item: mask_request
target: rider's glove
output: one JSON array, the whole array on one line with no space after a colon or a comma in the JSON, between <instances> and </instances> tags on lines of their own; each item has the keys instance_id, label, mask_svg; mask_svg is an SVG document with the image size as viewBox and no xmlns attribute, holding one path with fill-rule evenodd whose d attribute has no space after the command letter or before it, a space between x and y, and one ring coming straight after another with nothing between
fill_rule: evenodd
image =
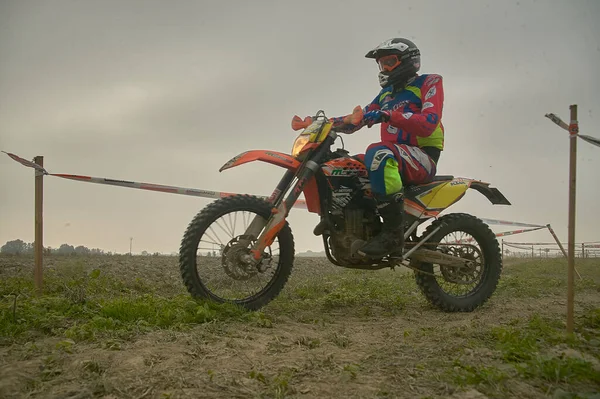
<instances>
[{"instance_id":1,"label":"rider's glove","mask_svg":"<svg viewBox=\"0 0 600 399\"><path fill-rule=\"evenodd\" d=\"M369 128L376 124L389 121L390 117L389 112L380 110L374 110L364 114L363 121L364 125L368 126Z\"/></svg>"},{"instance_id":2,"label":"rider's glove","mask_svg":"<svg viewBox=\"0 0 600 399\"><path fill-rule=\"evenodd\" d=\"M345 118L347 118L347 116L344 116L340 117L330 117L329 120L333 123L333 127L337 127L345 124Z\"/></svg>"}]
</instances>

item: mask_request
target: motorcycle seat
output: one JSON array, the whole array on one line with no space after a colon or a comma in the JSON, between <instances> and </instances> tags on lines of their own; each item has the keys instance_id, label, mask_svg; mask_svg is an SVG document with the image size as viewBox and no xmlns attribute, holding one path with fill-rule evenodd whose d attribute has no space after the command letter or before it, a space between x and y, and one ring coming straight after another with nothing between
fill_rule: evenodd
<instances>
[{"instance_id":1,"label":"motorcycle seat","mask_svg":"<svg viewBox=\"0 0 600 399\"><path fill-rule=\"evenodd\" d=\"M452 175L435 175L433 179L434 182L443 181L448 181L454 179L454 176Z\"/></svg>"}]
</instances>

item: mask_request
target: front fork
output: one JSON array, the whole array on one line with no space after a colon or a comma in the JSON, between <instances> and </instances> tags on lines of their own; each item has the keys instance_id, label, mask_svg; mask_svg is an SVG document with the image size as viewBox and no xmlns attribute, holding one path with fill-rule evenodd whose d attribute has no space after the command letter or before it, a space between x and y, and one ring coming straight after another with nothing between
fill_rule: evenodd
<instances>
[{"instance_id":1,"label":"front fork","mask_svg":"<svg viewBox=\"0 0 600 399\"><path fill-rule=\"evenodd\" d=\"M282 197L288 189L296 174L296 170L290 170L288 169L269 198L268 200L274 207L274 208L280 205ZM249 237L257 237L267 224L268 220L259 215L256 215L246 230L244 234ZM258 249L253 247L252 249Z\"/></svg>"},{"instance_id":2,"label":"front fork","mask_svg":"<svg viewBox=\"0 0 600 399\"><path fill-rule=\"evenodd\" d=\"M258 236L257 240L251 249L252 257L257 262L262 256L264 249L272 244L278 234L285 224L287 216L302 192L307 182L314 177L315 173L318 169L319 165L313 160L307 160L297 175L298 180L292 187L288 196L284 200L284 196L296 176L294 171L288 170L272 194L269 200L273 205L271 217L267 220L258 215L253 220L245 233L254 237Z\"/></svg>"},{"instance_id":3,"label":"front fork","mask_svg":"<svg viewBox=\"0 0 600 399\"><path fill-rule=\"evenodd\" d=\"M319 167L319 163L337 136L334 132L331 132L317 150L315 154L309 154L307 161L302 164L299 171L288 170L279 183L269 199L270 203L273 205L271 217L267 220L258 215L252 221L245 233L252 237L259 237L251 248L251 259L258 261L261 259L264 249L272 244L280 230L284 227L287 217L291 209L299 197L308 181L314 177ZM284 198L285 194L290 188L292 186L288 196ZM296 176L298 181L292 185L293 181Z\"/></svg>"}]
</instances>

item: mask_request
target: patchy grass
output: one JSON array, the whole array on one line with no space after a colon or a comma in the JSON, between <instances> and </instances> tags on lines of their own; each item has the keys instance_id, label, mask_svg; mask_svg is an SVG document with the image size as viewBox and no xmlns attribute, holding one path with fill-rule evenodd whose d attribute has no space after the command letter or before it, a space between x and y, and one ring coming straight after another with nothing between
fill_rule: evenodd
<instances>
[{"instance_id":1,"label":"patchy grass","mask_svg":"<svg viewBox=\"0 0 600 399\"><path fill-rule=\"evenodd\" d=\"M342 273L333 273L291 284L281 293L279 298L270 305L266 312L274 317L285 315L298 321L313 322L321 321L340 314L362 317L388 317L401 314L405 311L407 302L415 295L419 295L412 275L405 272L387 272L383 278L381 272L375 272L367 273L353 270L349 270Z\"/></svg>"},{"instance_id":2,"label":"patchy grass","mask_svg":"<svg viewBox=\"0 0 600 399\"><path fill-rule=\"evenodd\" d=\"M159 397L163 398L208 397L287 397L526 398L594 398L600 389L600 259L577 260L577 267L584 280L576 279L576 332L570 337L565 334L566 292L566 263L563 259L509 260L495 296L479 310L465 314L441 313L427 304L415 284L412 272L405 270L368 272L340 269L321 259L298 259L291 279L279 297L260 312L248 312L233 306L192 301L181 283L175 257L58 257L46 258L44 295L36 296L32 282L33 258L0 256L0 397Z\"/></svg>"},{"instance_id":3,"label":"patchy grass","mask_svg":"<svg viewBox=\"0 0 600 399\"><path fill-rule=\"evenodd\" d=\"M198 301L183 293L167 297L159 295L149 288L147 283L138 278L128 281L120 280L95 268L88 271L82 263L68 264L58 270L52 269L45 276L44 296L36 296L32 280L21 275L0 280L0 296L5 299L0 303L0 345L25 342L44 336L68 338L77 341L93 341L99 338L112 338L129 339L141 333L157 329L188 329L195 324L234 319L268 325L269 319L259 312L251 313L232 305Z\"/></svg>"},{"instance_id":4,"label":"patchy grass","mask_svg":"<svg viewBox=\"0 0 600 399\"><path fill-rule=\"evenodd\" d=\"M543 318L536 314L523 318L515 318L500 326L493 327L483 331L478 337L470 342L471 346L467 353L488 353L484 359L469 358L465 360L461 358L456 359L454 370L448 372L447 379L462 386L475 386L482 392L491 396L501 397L510 393L514 380L523 381L542 392L554 391L558 387L566 394L570 388L576 388L574 392L581 392L587 390L589 394L600 387L600 373L599 348L600 330L595 330L590 334L582 334L587 328L585 321L598 312L597 308L593 310L584 311L579 320L578 328L573 337L568 337L564 332L564 324L552 318Z\"/></svg>"}]
</instances>

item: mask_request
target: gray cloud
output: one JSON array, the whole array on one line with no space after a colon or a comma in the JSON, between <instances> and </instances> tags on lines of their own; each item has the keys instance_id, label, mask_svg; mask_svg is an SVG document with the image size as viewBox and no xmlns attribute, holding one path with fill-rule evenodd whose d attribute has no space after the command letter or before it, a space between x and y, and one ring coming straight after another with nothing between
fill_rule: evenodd
<instances>
[{"instance_id":1,"label":"gray cloud","mask_svg":"<svg viewBox=\"0 0 600 399\"><path fill-rule=\"evenodd\" d=\"M414 39L423 51L423 72L444 75L446 144L439 173L479 178L497 185L515 205L495 208L476 192L468 195L450 210L470 212L480 216L552 224L566 241L568 144L567 134L542 116L551 111L568 120L568 105L579 103L581 131L598 136L594 130L599 101L600 84L596 76L600 61L599 33L600 4L595 1L465 1L421 1L410 6L392 0L368 4L363 1L290 2L179 1L168 4L156 1L67 2L5 1L0 6L0 148L29 158L42 153L49 170L227 191L269 194L283 172L272 165L253 164L219 174L217 169L230 158L245 149L266 148L288 152L295 136L289 125L294 113L303 116L324 108L328 115L340 115L373 99L378 90L375 65L363 55L383 39L399 34ZM127 252L130 236L135 236L134 248L169 252L176 249L187 222L208 200L93 185L46 178L46 243L55 246L68 242ZM0 158L0 243L18 237L33 241L33 173L4 156ZM598 195L599 150L580 141L577 240L597 240L598 217L593 211ZM318 218L296 209L290 218L300 250L319 248L321 242L310 233ZM379 139L378 129L365 129L343 139L351 152L363 152L368 144ZM528 234L527 239L549 239L544 232Z\"/></svg>"}]
</instances>

